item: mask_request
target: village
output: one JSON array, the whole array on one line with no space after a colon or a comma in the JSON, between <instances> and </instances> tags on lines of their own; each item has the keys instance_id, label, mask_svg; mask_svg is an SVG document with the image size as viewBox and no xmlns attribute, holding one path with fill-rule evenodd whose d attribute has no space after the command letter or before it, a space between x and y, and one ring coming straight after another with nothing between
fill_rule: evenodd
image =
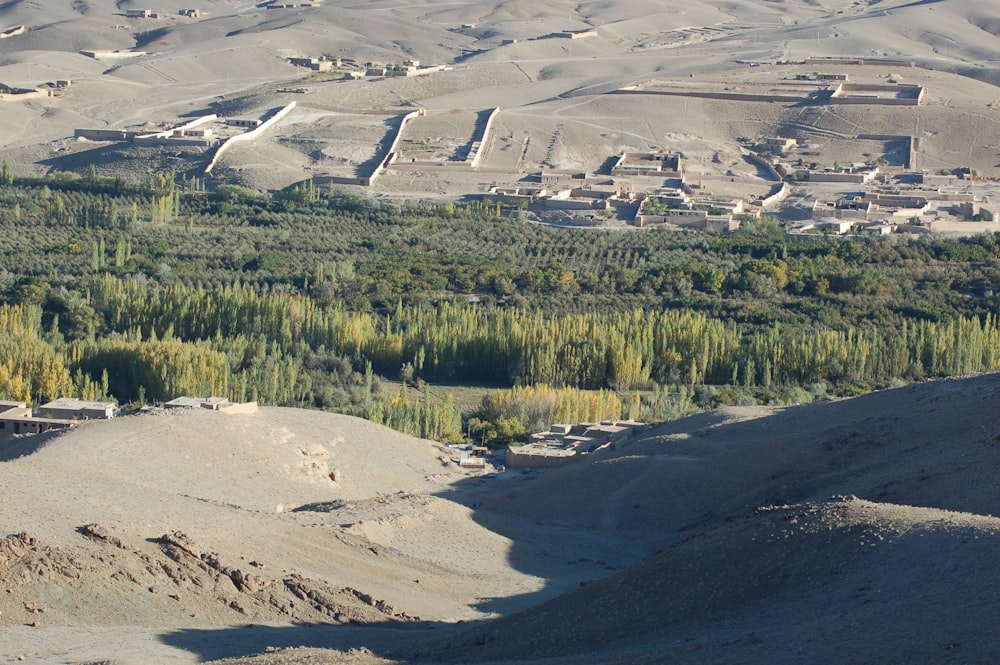
<instances>
[{"instance_id":1,"label":"village","mask_svg":"<svg viewBox=\"0 0 1000 665\"><path fill-rule=\"evenodd\" d=\"M567 54L600 47L606 37L600 26L497 36L470 22L449 26L449 32L477 40L459 59L427 65L414 57L378 62L357 52L278 49L273 54L296 74L258 88L253 94L276 104L248 109L238 96L218 95L214 110L181 117L75 128L73 152L109 142L173 152L189 166L180 170L224 184L262 176L271 190L292 187L308 179L319 188L346 188L373 197L486 202L530 220L555 225L606 228L679 229L725 233L737 230L743 221L767 215L780 219L789 235L973 234L1000 231L1000 212L993 203L999 175L991 165L990 144L970 147L966 163L943 157L931 141L941 130L919 131L921 114L940 120L954 105L954 79L905 58L815 55L796 60L737 60L748 74L742 78L689 75L635 80L572 96L572 106L599 105L610 118L599 123L562 115L558 106L544 120L524 107L427 105L418 101L424 89L453 85L444 79L467 77L482 56L509 70L528 41ZM734 115L761 116L756 133L708 138L691 132L689 107L703 109L707 103ZM190 7L165 12L154 8L125 8L121 14L139 34L211 20L210 13ZM0 84L0 103L70 99L93 82L66 78L32 86ZM106 74L134 64L155 70L163 55L137 45L135 49L82 49L78 55L110 64ZM625 129L631 115L657 107L664 111L650 140ZM257 9L311 17L326 7L319 0L305 3L264 2ZM755 26L725 26L663 35L663 39L710 38ZM242 164L247 154L273 154L266 160L280 165L259 176ZM21 39L27 27L17 24L0 32L4 39ZM365 98L397 101L366 108Z\"/></svg>"},{"instance_id":2,"label":"village","mask_svg":"<svg viewBox=\"0 0 1000 665\"><path fill-rule=\"evenodd\" d=\"M358 186L372 195L391 194L393 187L379 187L382 182L423 176L453 178L491 178L476 191L454 192L455 199L479 199L548 223L569 226L685 229L727 233L738 229L743 220L769 214L783 220L790 236L937 232L966 235L1000 230L1000 215L990 201L996 185L972 168L934 169L922 168L920 137L907 135L810 133L807 128L786 134L744 138L730 148L755 170L752 174L734 172L732 168L715 171L702 159L693 161L680 149L625 150L590 170L559 168L557 161L534 171L525 156L531 146L525 143L513 164L506 155L516 126L501 107L478 110L416 110L385 118L391 132L367 161L369 170L347 164L348 173L318 172L311 178L318 186ZM818 107L859 104L913 109L929 103L927 88L891 79L882 84L852 83L847 73L815 71L782 82L783 86L744 84L738 91L725 86L653 80L614 90L610 94L711 98L747 104L795 103ZM293 100L258 117L223 117L213 114L158 129L76 129L77 140L130 142L136 145L190 146L212 154L203 174L210 175L232 144L260 139L300 104ZM347 82L442 74L451 67L422 67L416 59L387 65L321 56L288 57L289 63L313 72L304 82L313 87L316 75L334 74ZM279 92L298 95L312 93L311 87L283 87ZM282 133L277 141L295 145L297 138ZM837 64L840 60L818 59L813 64Z\"/></svg>"}]
</instances>

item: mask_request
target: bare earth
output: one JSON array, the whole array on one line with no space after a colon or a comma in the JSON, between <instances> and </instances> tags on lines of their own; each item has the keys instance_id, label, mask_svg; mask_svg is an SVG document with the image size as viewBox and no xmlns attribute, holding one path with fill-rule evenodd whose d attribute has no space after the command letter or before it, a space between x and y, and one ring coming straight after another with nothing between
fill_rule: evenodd
<instances>
[{"instance_id":1,"label":"bare earth","mask_svg":"<svg viewBox=\"0 0 1000 665\"><path fill-rule=\"evenodd\" d=\"M485 477L459 470L456 451L349 417L291 409L265 408L249 416L196 412L95 422L58 437L18 439L0 446L0 534L0 658L38 663L189 663L228 658L233 663L397 663L928 662L995 662L1000 656L996 631L1000 521L998 374L919 384L858 398L783 409L732 408L661 426L601 457L559 469Z\"/></svg>"},{"instance_id":2,"label":"bare earth","mask_svg":"<svg viewBox=\"0 0 1000 665\"><path fill-rule=\"evenodd\" d=\"M394 197L451 197L479 193L492 183L510 184L542 169L594 173L611 157L627 150L680 150L686 155L689 172L755 178L755 169L744 161L738 139L791 134L822 153L827 164L863 161L865 154L898 163L892 148L842 140L857 134L913 135L921 140L919 168L940 170L970 167L986 177L1000 177L1000 145L997 140L1000 70L1000 29L991 0L875 0L847 3L831 0L692 2L669 6L647 1L593 3L547 2L326 2L308 7L275 10L238 0L204 2L200 18L179 17L180 0L170 0L155 7L159 18L127 18L123 12L135 4L96 0L56 9L16 0L0 11L1 27L25 25L25 32L0 41L0 83L28 88L67 78L73 84L39 100L0 101L0 152L22 172L86 169L92 162L106 171L139 175L150 169L201 174L211 158L210 147L115 148L108 143L74 140L74 128L162 129L199 115L260 117L295 100L298 108L262 137L229 150L212 177L261 189L278 189L309 179L365 177L383 160L403 114L420 108L445 114L417 123L404 138L402 161L365 193ZM777 94L805 88L795 78L820 72L844 74L857 83L901 82L926 86L929 103L918 108L861 105L829 107L793 103L609 94L620 88L654 81L678 89ZM502 108L478 168L402 168L410 159L461 160L471 139L472 117L495 107ZM400 64L406 59L445 69L418 77L341 80L346 70L363 63ZM816 55L897 59L917 66L801 64ZM291 56L342 58L350 65L316 74L288 63ZM142 57L94 60L80 50L138 50ZM594 32L577 40L553 35L566 30Z\"/></svg>"}]
</instances>

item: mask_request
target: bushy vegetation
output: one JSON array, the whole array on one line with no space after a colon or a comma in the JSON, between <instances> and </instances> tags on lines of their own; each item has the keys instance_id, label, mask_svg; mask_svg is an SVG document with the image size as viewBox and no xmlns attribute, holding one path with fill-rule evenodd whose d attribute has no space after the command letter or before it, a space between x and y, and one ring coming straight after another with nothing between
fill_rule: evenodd
<instances>
[{"instance_id":1,"label":"bushy vegetation","mask_svg":"<svg viewBox=\"0 0 1000 665\"><path fill-rule=\"evenodd\" d=\"M851 394L898 382L1000 368L1000 335L996 318L1000 260L1000 237L786 240L773 220L746 223L743 231L725 236L657 230L554 229L526 223L490 205L392 206L347 193L319 192L310 182L272 197L232 186L205 193L198 182L157 175L139 184L97 175L18 179L5 168L0 183L0 295L0 396L36 402L64 395L159 401L184 393L349 411L428 438L508 442L555 420L629 416L657 420L720 404L801 401L825 394ZM403 377L405 383L453 381L504 386L463 420L453 407L417 389L389 395L378 376Z\"/></svg>"}]
</instances>

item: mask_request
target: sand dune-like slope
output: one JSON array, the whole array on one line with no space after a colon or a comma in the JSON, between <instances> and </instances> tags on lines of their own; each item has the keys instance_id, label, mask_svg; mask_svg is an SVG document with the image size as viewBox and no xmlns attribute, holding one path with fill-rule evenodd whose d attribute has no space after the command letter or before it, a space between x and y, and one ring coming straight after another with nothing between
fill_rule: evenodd
<instances>
[{"instance_id":1,"label":"sand dune-like slope","mask_svg":"<svg viewBox=\"0 0 1000 665\"><path fill-rule=\"evenodd\" d=\"M1000 415L991 408L1000 398L1000 384L995 374L966 379L941 381L874 393L859 399L832 401L782 409L752 407L723 409L661 426L643 440L624 447L613 456L581 467L566 467L548 472L550 484L561 487L559 493L549 493L546 484L525 483L515 496L493 496L482 499L484 509L529 516L541 522L605 530L653 550L675 541L680 535L714 519L743 514L757 506L821 500L829 496L853 494L871 500L987 515L1000 515L1000 485L991 471L1000 463Z\"/></svg>"},{"instance_id":2,"label":"sand dune-like slope","mask_svg":"<svg viewBox=\"0 0 1000 665\"><path fill-rule=\"evenodd\" d=\"M7 440L0 445L0 590L0 653L37 662L57 662L61 652L79 659L121 657L133 649L157 654L155 662L191 662L184 649L161 650L165 632L250 624L408 624L418 619L449 622L505 612L567 589L579 578L607 573L607 560L622 568L641 559L637 549L579 531L541 529L516 518L502 520L504 529L479 525L470 506L447 499L453 483L467 478L448 448L353 418L292 409L265 408L247 416L199 411L89 423L64 435ZM517 533L524 572L507 563ZM121 627L123 637L104 644L95 636ZM592 551L592 559L564 561L566 551Z\"/></svg>"},{"instance_id":3,"label":"sand dune-like slope","mask_svg":"<svg viewBox=\"0 0 1000 665\"><path fill-rule=\"evenodd\" d=\"M599 459L559 469L485 479L460 472L449 449L351 418L291 409L265 409L247 416L200 412L93 423L62 436L11 441L0 447L0 536L0 642L4 656L39 662L191 662L239 655L237 662L286 663L480 662L495 663L827 662L992 662L1000 655L1000 643L988 629L997 622L1000 440L997 374L921 384L851 399L783 409L739 408L704 414L665 425ZM244 658L268 647L325 647L274 651L257 661ZM453 622L477 618L472 629Z\"/></svg>"},{"instance_id":4,"label":"sand dune-like slope","mask_svg":"<svg viewBox=\"0 0 1000 665\"><path fill-rule=\"evenodd\" d=\"M348 529L333 528L314 512L294 510L332 501L353 502L436 488L456 473L443 450L363 422L277 408L244 417L205 413L133 418L91 425L43 443L26 439L4 447L2 491L6 505L18 505L0 516L0 532L12 535L0 548L5 581L12 591L0 599L3 624L39 620L43 623L98 624L134 623L152 625L174 621L229 622L241 616L248 620L281 620L352 619L350 593L323 584L348 582L337 570L368 569L369 591L382 600L401 578L371 566L380 555L400 562L408 582L428 572L430 585L449 571L434 560L404 559L398 551L383 553L366 539L354 538ZM330 613L319 609L325 602L295 604L297 581L333 598ZM462 611L459 606L397 608L381 614L395 615Z\"/></svg>"},{"instance_id":5,"label":"sand dune-like slope","mask_svg":"<svg viewBox=\"0 0 1000 665\"><path fill-rule=\"evenodd\" d=\"M442 650L440 657L451 662L574 662L574 654L599 655L589 662L615 663L712 662L744 663L847 662L993 662L1000 654L1000 642L989 628L1000 618L995 599L998 587L1000 519L840 497L828 501L763 509L706 533L694 535L634 568L517 615L497 621Z\"/></svg>"},{"instance_id":6,"label":"sand dune-like slope","mask_svg":"<svg viewBox=\"0 0 1000 665\"><path fill-rule=\"evenodd\" d=\"M917 385L858 398L785 409L731 409L689 418L660 428L598 461L471 486L460 497L476 506L475 520L505 532L504 519L522 519L557 530L580 530L629 540L651 550L647 560L609 577L582 578L574 591L511 615L436 638L431 631L401 643L374 635L341 650L293 649L225 663L471 663L552 665L574 663L823 663L864 662L897 663L993 662L1000 658L1000 642L991 628L1000 620L995 598L1000 589L1000 490L994 472L1000 459L1000 421L993 411L1000 385L997 374ZM532 565L520 556L516 544L509 557L515 568Z\"/></svg>"}]
</instances>

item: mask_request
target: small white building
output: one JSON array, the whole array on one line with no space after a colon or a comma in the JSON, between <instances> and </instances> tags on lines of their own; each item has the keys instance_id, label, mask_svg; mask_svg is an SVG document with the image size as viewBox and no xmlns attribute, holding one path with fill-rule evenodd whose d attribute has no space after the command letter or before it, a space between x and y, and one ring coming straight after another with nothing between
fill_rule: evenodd
<instances>
[{"instance_id":1,"label":"small white building","mask_svg":"<svg viewBox=\"0 0 1000 665\"><path fill-rule=\"evenodd\" d=\"M228 398L222 397L200 397L180 396L163 404L166 409L183 409L202 408L210 410L218 410L230 404Z\"/></svg>"},{"instance_id":2,"label":"small white building","mask_svg":"<svg viewBox=\"0 0 1000 665\"><path fill-rule=\"evenodd\" d=\"M225 125L231 126L255 129L261 125L262 121L256 118L225 118Z\"/></svg>"}]
</instances>

